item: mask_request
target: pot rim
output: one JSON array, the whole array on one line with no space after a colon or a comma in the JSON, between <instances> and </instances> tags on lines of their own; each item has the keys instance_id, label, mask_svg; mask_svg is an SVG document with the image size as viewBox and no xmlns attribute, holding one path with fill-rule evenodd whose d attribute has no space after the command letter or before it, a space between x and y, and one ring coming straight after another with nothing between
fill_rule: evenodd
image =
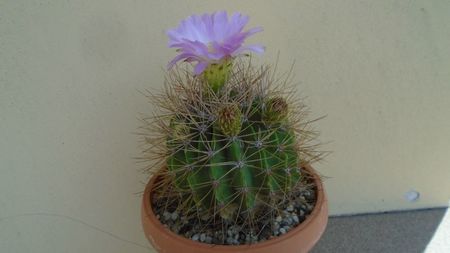
<instances>
[{"instance_id":1,"label":"pot rim","mask_svg":"<svg viewBox=\"0 0 450 253\"><path fill-rule=\"evenodd\" d=\"M224 250L228 250L233 253L236 250L241 250L251 248L255 249L268 247L269 246L287 240L306 229L311 222L318 216L326 200L321 179L314 169L309 165L305 165L304 167L311 175L316 186L317 196L315 205L311 213L308 215L304 221L286 233L265 241L252 244L240 245L224 245L210 244L198 242L189 239L175 233L168 228L164 227L162 223L157 219L153 211L150 199L150 193L157 177L152 177L146 187L143 195L144 201L143 207L146 215L150 223L158 230L172 239L180 241L185 244L195 247L206 248L214 248Z\"/></svg>"}]
</instances>

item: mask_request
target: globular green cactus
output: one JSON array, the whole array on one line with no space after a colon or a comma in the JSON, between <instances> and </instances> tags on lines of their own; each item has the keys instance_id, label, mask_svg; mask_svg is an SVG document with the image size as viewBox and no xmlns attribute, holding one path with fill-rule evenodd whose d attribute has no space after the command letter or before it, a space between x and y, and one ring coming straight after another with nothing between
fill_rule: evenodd
<instances>
[{"instance_id":1,"label":"globular green cactus","mask_svg":"<svg viewBox=\"0 0 450 253\"><path fill-rule=\"evenodd\" d=\"M175 191L182 195L182 200L192 204L183 206L208 212L213 215L219 215L224 219L232 219L237 216L250 215L261 205L269 206L272 200L285 197L297 186L302 177L300 169L302 162L295 131L295 123L289 118L290 110L288 103L284 97L271 92L265 85L265 81L260 74L268 74L264 72L250 76L242 76L237 83L227 79L231 70L228 64L224 68L216 65L205 71L205 78L193 77L185 86L178 87L177 94L168 95L171 100L171 113L165 137L167 150L166 162L168 173L175 186ZM241 72L233 75L246 75Z\"/></svg>"}]
</instances>

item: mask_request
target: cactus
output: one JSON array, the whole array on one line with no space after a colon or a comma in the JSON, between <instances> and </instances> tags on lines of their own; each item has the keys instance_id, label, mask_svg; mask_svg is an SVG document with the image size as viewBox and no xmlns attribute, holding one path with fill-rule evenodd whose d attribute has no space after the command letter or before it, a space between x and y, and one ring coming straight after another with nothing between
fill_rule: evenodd
<instances>
[{"instance_id":1,"label":"cactus","mask_svg":"<svg viewBox=\"0 0 450 253\"><path fill-rule=\"evenodd\" d=\"M276 199L281 199L289 195L302 179L301 166L309 160L302 160L295 132L299 130L293 119L290 119L291 109L283 94L272 91L268 87L269 70L256 71L247 69L242 62L234 71L226 61L226 68L216 65L206 70L203 76L187 75L188 81L179 76L171 80L178 83L176 87L170 85L165 99L160 100L169 111L167 118L169 122L163 129L163 137L166 143L165 162L169 182L173 183L175 192L186 202L182 205L190 210L204 210L203 215L207 214L229 220L242 216L252 215L262 205L268 205Z\"/></svg>"},{"instance_id":2,"label":"cactus","mask_svg":"<svg viewBox=\"0 0 450 253\"><path fill-rule=\"evenodd\" d=\"M182 214L179 220L174 219L165 225L178 234L197 240L200 231L215 237L215 244L235 244L236 238L244 235L246 243L255 241L260 233L264 233L263 238L268 239L267 230L270 234L279 223L282 213L290 212L287 207L304 202L309 205L314 199L314 194L309 191L314 187L304 166L320 159L323 153L316 150L315 133L310 127L311 121L306 120L309 112L300 99L294 100L295 88L289 87L290 75L278 76L270 66L255 67L248 55L248 51L260 54L266 49L260 44L245 45L244 39L262 30L261 26L243 30L249 18L236 12L228 18L226 11L220 11L211 14L193 15L180 22L179 26L166 32L169 38L168 46L176 49L179 54L169 61L164 93L148 95L161 111L153 117L144 119L144 144L148 145L144 150L144 162L150 162L148 169L155 177L151 198L154 211L167 221L168 213ZM179 61L190 64L178 65ZM233 238L224 238L231 233Z\"/></svg>"}]
</instances>

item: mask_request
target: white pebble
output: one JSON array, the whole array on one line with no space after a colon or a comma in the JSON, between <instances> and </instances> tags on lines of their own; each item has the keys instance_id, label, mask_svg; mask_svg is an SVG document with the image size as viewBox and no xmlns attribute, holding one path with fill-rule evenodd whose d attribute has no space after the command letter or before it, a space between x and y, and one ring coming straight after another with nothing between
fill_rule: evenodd
<instances>
[{"instance_id":1,"label":"white pebble","mask_svg":"<svg viewBox=\"0 0 450 253\"><path fill-rule=\"evenodd\" d=\"M277 230L281 227L280 226L279 223L274 223L274 229Z\"/></svg>"},{"instance_id":2,"label":"white pebble","mask_svg":"<svg viewBox=\"0 0 450 253\"><path fill-rule=\"evenodd\" d=\"M276 219L277 222L281 222L282 221L282 217L281 216L277 216Z\"/></svg>"},{"instance_id":3,"label":"white pebble","mask_svg":"<svg viewBox=\"0 0 450 253\"><path fill-rule=\"evenodd\" d=\"M281 234L285 234L287 232L285 228L280 228L279 231Z\"/></svg>"},{"instance_id":4,"label":"white pebble","mask_svg":"<svg viewBox=\"0 0 450 253\"><path fill-rule=\"evenodd\" d=\"M293 219L290 217L289 216L286 220L286 223L290 225L291 224L293 223Z\"/></svg>"},{"instance_id":5,"label":"white pebble","mask_svg":"<svg viewBox=\"0 0 450 253\"><path fill-rule=\"evenodd\" d=\"M171 215L172 214L166 211L164 211L163 215L165 220L166 220L170 219Z\"/></svg>"},{"instance_id":6,"label":"white pebble","mask_svg":"<svg viewBox=\"0 0 450 253\"><path fill-rule=\"evenodd\" d=\"M194 234L191 239L195 241L198 241L200 237L199 234Z\"/></svg>"}]
</instances>

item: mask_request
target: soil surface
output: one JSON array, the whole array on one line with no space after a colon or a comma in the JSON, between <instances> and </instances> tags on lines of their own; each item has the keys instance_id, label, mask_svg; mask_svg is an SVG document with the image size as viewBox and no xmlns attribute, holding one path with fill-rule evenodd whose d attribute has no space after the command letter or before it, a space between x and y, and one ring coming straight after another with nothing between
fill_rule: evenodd
<instances>
[{"instance_id":1,"label":"soil surface","mask_svg":"<svg viewBox=\"0 0 450 253\"><path fill-rule=\"evenodd\" d=\"M265 241L289 232L292 229L304 221L313 210L316 200L316 192L315 188L307 187L292 194L285 199L276 204L277 208L260 208L259 212L250 217L239 218L231 221L225 220L218 217L211 217L207 218L198 210L193 211L186 214L177 210L177 202L171 197L169 202L167 198L158 198L152 197L154 212L161 223L175 233L195 241L211 244L222 245L235 245L250 244Z\"/></svg>"}]
</instances>

